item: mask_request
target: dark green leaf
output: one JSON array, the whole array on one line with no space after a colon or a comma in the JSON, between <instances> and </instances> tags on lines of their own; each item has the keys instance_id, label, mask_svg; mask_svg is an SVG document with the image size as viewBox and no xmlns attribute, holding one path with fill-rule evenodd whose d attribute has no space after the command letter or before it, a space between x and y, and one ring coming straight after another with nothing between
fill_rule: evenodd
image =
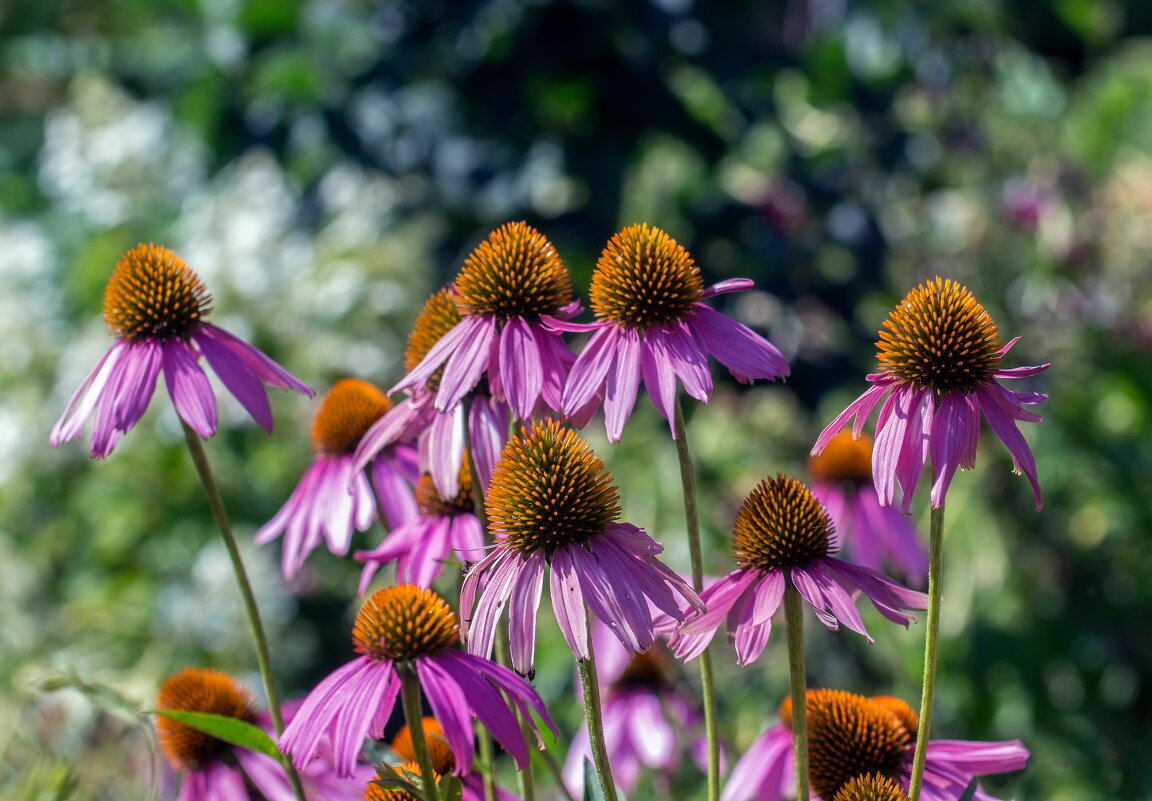
<instances>
[{"instance_id":1,"label":"dark green leaf","mask_svg":"<svg viewBox=\"0 0 1152 801\"><path fill-rule=\"evenodd\" d=\"M585 758L584 763L584 786L583 801L606 801L603 793L600 787L599 779L593 764L589 759Z\"/></svg>"},{"instance_id":2,"label":"dark green leaf","mask_svg":"<svg viewBox=\"0 0 1152 801\"><path fill-rule=\"evenodd\" d=\"M977 779L973 778L958 801L973 801L974 798L978 787Z\"/></svg>"}]
</instances>

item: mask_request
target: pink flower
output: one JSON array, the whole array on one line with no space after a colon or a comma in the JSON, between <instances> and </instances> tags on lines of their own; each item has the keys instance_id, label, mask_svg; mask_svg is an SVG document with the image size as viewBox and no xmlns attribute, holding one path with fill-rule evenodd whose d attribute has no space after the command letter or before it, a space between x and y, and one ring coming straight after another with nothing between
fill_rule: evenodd
<instances>
[{"instance_id":1,"label":"pink flower","mask_svg":"<svg viewBox=\"0 0 1152 801\"><path fill-rule=\"evenodd\" d=\"M396 443L417 440L421 472L431 476L438 494L445 498L455 497L459 491L460 466L467 440L471 443L482 485L486 489L494 464L507 439L509 413L508 404L492 397L486 381L473 389L466 403L456 402L445 411L438 410L436 403L444 367L440 366L422 385L411 388L411 395L368 429L353 456L355 469L360 469L385 448ZM418 314L408 338L404 360L406 369L411 370L418 366L432 348L461 321L454 289L448 286L430 296Z\"/></svg>"},{"instance_id":2,"label":"pink flower","mask_svg":"<svg viewBox=\"0 0 1152 801\"><path fill-rule=\"evenodd\" d=\"M788 377L790 371L782 355L772 344L743 325L709 308L701 301L719 294L748 290L753 283L745 279L730 279L705 290L698 269L689 253L663 231L644 224L628 226L609 241L593 273L591 300L598 323L576 324L545 318L554 329L568 331L595 331L569 372L561 411L574 417L603 398L608 439L617 442L634 405L642 381L659 412L672 424L678 380L689 395L706 404L710 399L713 384L708 365L709 354L721 362L740 382Z\"/></svg>"},{"instance_id":3,"label":"pink flower","mask_svg":"<svg viewBox=\"0 0 1152 801\"><path fill-rule=\"evenodd\" d=\"M416 513L410 481L415 477L415 457L411 446L396 445L383 450L365 465L369 471L355 468L353 454L365 431L392 406L385 395L373 385L358 379L342 379L336 383L325 397L313 421L312 444L317 456L288 501L273 518L256 532L255 541L259 544L270 542L283 535L282 569L286 578L292 578L312 550L324 539L332 553L342 556L348 552L354 530L366 531L375 520L378 497L384 518L393 524Z\"/></svg>"},{"instance_id":4,"label":"pink flower","mask_svg":"<svg viewBox=\"0 0 1152 801\"><path fill-rule=\"evenodd\" d=\"M877 343L880 372L866 377L873 384L824 429L811 452L817 456L851 419L853 436L858 436L873 408L887 395L879 413L871 467L881 505L892 506L896 482L903 493L902 510L908 512L926 460L930 458L935 478L930 494L933 508L940 508L956 470L974 468L982 414L1012 456L1014 472L1025 474L1032 485L1038 510L1043 504L1033 453L1016 426L1016 421L1039 422L1041 418L1023 407L1045 401L1047 395L1009 391L996 380L1029 377L1046 370L1050 364L1002 369L1001 360L1017 340L1002 345L996 324L969 291L958 283L938 277L913 289L885 321Z\"/></svg>"},{"instance_id":5,"label":"pink flower","mask_svg":"<svg viewBox=\"0 0 1152 801\"><path fill-rule=\"evenodd\" d=\"M901 586L877 572L830 556L836 545L829 515L805 486L795 478L779 475L773 480L764 479L747 497L734 523L733 544L739 568L708 587L701 596L708 610L684 621L670 643L677 657L688 661L702 653L725 618L741 665L746 665L760 656L771 633L772 617L781 607L786 586L793 585L825 626L834 630L841 624L871 640L854 602L861 591L885 618L907 626L914 618L901 610L927 608L927 596Z\"/></svg>"},{"instance_id":6,"label":"pink flower","mask_svg":"<svg viewBox=\"0 0 1152 801\"><path fill-rule=\"evenodd\" d=\"M846 430L831 439L821 454L810 458L809 469L813 479L811 492L826 509L844 546L854 561L867 568L880 571L886 563L895 564L913 586L924 586L928 569L928 554L909 518L891 506L881 506L874 487L871 467L872 439L863 433L857 440Z\"/></svg>"},{"instance_id":7,"label":"pink flower","mask_svg":"<svg viewBox=\"0 0 1152 801\"><path fill-rule=\"evenodd\" d=\"M671 654L659 641L642 654L623 648L618 639L603 623L596 621L591 630L601 694L605 745L617 785L631 797L644 767L652 771L654 781L668 790L671 777L678 771L688 732L700 722L701 715L694 700L676 687L670 672ZM577 798L583 794L584 761L592 757L586 720L569 749L563 772L565 783ZM689 747L695 752L706 754L706 742L699 735Z\"/></svg>"},{"instance_id":8,"label":"pink flower","mask_svg":"<svg viewBox=\"0 0 1152 801\"><path fill-rule=\"evenodd\" d=\"M522 678L503 666L451 648L459 635L455 616L444 600L432 590L411 585L403 585L379 590L364 603L356 619L352 637L360 656L330 674L306 697L298 713L280 739L280 746L298 768L307 765L314 757L323 737L331 737L335 768L343 775L351 775L365 738L380 739L401 688L400 671L414 672L435 717L444 723L446 739L456 757L456 772L467 773L471 768L474 739L471 717L476 717L522 767L528 759L528 747L511 706L517 708L529 722L534 711L556 735L557 730L537 692Z\"/></svg>"},{"instance_id":9,"label":"pink flower","mask_svg":"<svg viewBox=\"0 0 1152 801\"><path fill-rule=\"evenodd\" d=\"M101 459L111 453L121 436L137 424L149 405L159 373L164 372L168 392L181 419L203 439L216 433L217 403L207 377L198 362L201 354L233 395L265 430L272 432L271 410L262 383L311 395L313 390L289 374L256 348L202 319L210 311L211 299L198 276L174 252L151 244L136 246L118 260L105 292L104 317L117 340L81 383L49 437L53 446L81 436L88 417L95 416L90 452Z\"/></svg>"},{"instance_id":10,"label":"pink flower","mask_svg":"<svg viewBox=\"0 0 1152 801\"><path fill-rule=\"evenodd\" d=\"M522 420L557 407L572 355L560 336L540 323L542 315L567 319L580 311L565 267L550 241L522 221L502 225L473 251L455 280L456 301L463 318L430 347L423 358L392 391L418 389L439 372L439 386L434 403L439 412L451 410L485 377L493 397L506 402Z\"/></svg>"},{"instance_id":11,"label":"pink flower","mask_svg":"<svg viewBox=\"0 0 1152 801\"><path fill-rule=\"evenodd\" d=\"M497 539L493 551L470 570L461 589L461 635L472 654L491 654L497 619L507 606L512 666L525 675L532 672L536 627L536 612L540 602L545 569L550 569L552 603L560 628L577 659L589 660L586 604L613 630L621 643L634 652L646 651L654 642L654 626L648 603L679 621L684 618L677 595L699 609L703 608L689 584L656 558L664 548L636 526L618 522L619 498L603 463L576 433L552 420L535 423L509 442L493 474L487 505L489 529Z\"/></svg>"},{"instance_id":12,"label":"pink flower","mask_svg":"<svg viewBox=\"0 0 1152 801\"><path fill-rule=\"evenodd\" d=\"M430 475L422 476L416 486L416 506L406 518L399 522L377 548L370 551L356 551L355 560L365 563L358 591L363 594L380 566L397 562L396 580L428 587L440 575L445 562L456 559L461 561L479 558L483 554L484 538L481 524L475 513L470 473L466 459L459 469L458 490L456 496L445 499L440 496Z\"/></svg>"},{"instance_id":13,"label":"pink flower","mask_svg":"<svg viewBox=\"0 0 1152 801\"><path fill-rule=\"evenodd\" d=\"M295 801L295 795L283 766L267 755L232 745L171 718L156 716L160 743L169 763L183 778L179 801L231 801L249 798L249 784L267 801ZM273 729L268 715L257 711L249 691L229 675L213 670L187 668L169 677L161 687L157 707L162 710L202 712L238 718L259 726L271 734ZM349 778L338 777L323 753L300 777L309 801L359 801L364 783L375 774L366 762L355 765ZM283 711L288 718L294 710L287 705Z\"/></svg>"},{"instance_id":14,"label":"pink flower","mask_svg":"<svg viewBox=\"0 0 1152 801\"><path fill-rule=\"evenodd\" d=\"M809 736L810 778L813 798L829 801L854 777L877 774L898 781L906 792L910 781L918 716L903 700L888 696L870 698L838 690L812 689L806 696ZM925 777L921 795L922 801L958 801L973 778L1024 769L1030 754L1018 740L1002 742L947 741L930 741L927 747ZM720 801L782 801L789 794L794 774L792 759L791 704L787 698L780 708L783 722L770 728L750 748L733 769ZM978 787L974 798L978 801L997 801Z\"/></svg>"}]
</instances>

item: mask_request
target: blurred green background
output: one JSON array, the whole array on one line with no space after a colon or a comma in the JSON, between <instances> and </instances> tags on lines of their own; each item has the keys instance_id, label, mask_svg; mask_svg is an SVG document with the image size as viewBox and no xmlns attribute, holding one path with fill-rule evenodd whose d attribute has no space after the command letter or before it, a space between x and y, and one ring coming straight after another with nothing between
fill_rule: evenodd
<instances>
[{"instance_id":1,"label":"blurred green background","mask_svg":"<svg viewBox=\"0 0 1152 801\"><path fill-rule=\"evenodd\" d=\"M815 432L865 385L876 331L888 310L917 281L939 274L967 283L1017 345L1012 364L1054 364L1027 388L1051 393L1042 424L1028 426L1048 504L1039 515L1001 444L986 436L977 470L955 480L948 507L943 662L935 735L953 739L1023 739L1034 755L1024 774L986 783L995 793L1022 799L1148 798L1152 793L1150 737L1152 450L1152 4L1138 0L973 0L916 4L881 0L595 1L81 0L0 3L0 537L0 797L146 799L161 786L151 732L131 712L150 703L164 675L189 663L230 669L259 686L233 582L162 389L145 419L105 462L91 462L80 442L51 450L47 433L85 372L110 343L100 312L103 287L118 254L142 240L172 246L200 273L215 296L214 321L251 340L322 391L337 377L356 374L388 387L400 377L400 350L416 309L492 227L524 218L556 242L582 295L599 249L621 225L642 220L665 228L694 254L709 278L753 277L757 291L721 299L724 310L771 337L794 367L788 384L747 389L722 382L713 403L690 414L714 572L730 569L725 539L737 504L761 476L801 472ZM282 505L310 458L306 431L315 403L276 393L277 434L269 439L227 401L220 434L208 445L271 624L280 681L295 696L348 657L357 567L319 551L294 589L279 578L277 548L255 549L249 535ZM629 519L667 543L670 563L687 569L673 450L662 421L644 398L620 445L609 448L595 425L590 435L619 478ZM809 626L811 683L917 699L922 629L896 630L867 613L877 644ZM721 648L724 730L736 754L769 724L786 687L783 643L771 643L761 663L741 670ZM572 683L570 656L554 633L542 643L537 681L570 735L580 715L561 704ZM676 783L681 798L702 798L701 777L689 763Z\"/></svg>"}]
</instances>

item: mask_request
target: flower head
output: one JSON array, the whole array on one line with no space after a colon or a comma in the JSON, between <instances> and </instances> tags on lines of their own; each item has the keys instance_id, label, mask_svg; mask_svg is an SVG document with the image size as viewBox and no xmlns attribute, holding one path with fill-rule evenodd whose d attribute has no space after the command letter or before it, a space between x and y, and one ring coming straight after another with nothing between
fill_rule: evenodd
<instances>
[{"instance_id":1,"label":"flower head","mask_svg":"<svg viewBox=\"0 0 1152 801\"><path fill-rule=\"evenodd\" d=\"M806 699L809 734L809 775L813 796L826 801L903 801L910 778L918 716L903 700L888 696L871 698L835 689L810 689ZM924 784L921 797L925 801L958 801L974 777L1023 769L1030 753L1018 742L931 741L928 745ZM785 700L780 706L781 723L769 729L736 764L721 801L776 801L783 799L792 770L791 700ZM996 801L978 788L974 797L980 801Z\"/></svg>"},{"instance_id":2,"label":"flower head","mask_svg":"<svg viewBox=\"0 0 1152 801\"><path fill-rule=\"evenodd\" d=\"M663 548L637 527L617 521L620 511L618 494L601 460L575 432L550 419L521 429L520 435L510 440L494 472L487 501L488 527L496 538L494 550L468 572L461 591L462 633L472 654L491 653L497 618L508 605L512 666L524 674L532 671L537 611L540 600L545 567L550 568L552 604L562 632L578 659L589 659L585 603L614 630L619 641L633 651L646 651L655 638L649 603L679 621L683 616L677 595L699 609L699 599L684 580L656 559Z\"/></svg>"},{"instance_id":3,"label":"flower head","mask_svg":"<svg viewBox=\"0 0 1152 801\"><path fill-rule=\"evenodd\" d=\"M235 746L181 722L161 715L156 717L160 744L170 766L184 777L179 801L228 801L235 798L248 798L248 783L267 801L292 801L295 796L283 767L267 755ZM161 686L156 707L160 710L202 712L234 718L257 725L271 733L270 721L259 711L249 690L227 674L209 669L187 668L172 675ZM301 777L309 800L352 801L359 798L363 778L372 771L367 765L353 766L350 779L337 777L325 759L315 761Z\"/></svg>"},{"instance_id":4,"label":"flower head","mask_svg":"<svg viewBox=\"0 0 1152 801\"><path fill-rule=\"evenodd\" d=\"M313 390L290 375L257 349L203 319L211 307L211 298L199 277L173 251L150 244L135 247L120 258L106 288L103 316L117 340L84 379L49 437L53 446L80 436L88 417L95 415L90 451L95 458L109 455L121 437L139 421L151 400L158 376L162 371L179 418L204 439L215 434L217 419L216 399L198 359L203 356L221 381L260 425L272 432L271 410L262 383L311 395Z\"/></svg>"},{"instance_id":5,"label":"flower head","mask_svg":"<svg viewBox=\"0 0 1152 801\"><path fill-rule=\"evenodd\" d=\"M885 320L877 342L880 373L867 376L872 385L822 431L811 453L819 455L841 428L854 418L853 435L858 437L873 408L887 395L879 414L871 467L881 505L892 505L896 483L901 486L904 513L908 511L925 462L930 459L936 478L931 490L932 507L941 506L957 469L974 467L981 413L1012 455L1014 472L1024 472L1032 485L1038 509L1043 505L1033 454L1016 426L1017 421L1037 422L1042 418L1023 408L1046 399L1046 395L1009 391L997 381L1037 375L1050 365L1003 369L1001 360L1017 340L1002 344L996 324L967 288L954 281L937 278L914 288Z\"/></svg>"},{"instance_id":6,"label":"flower head","mask_svg":"<svg viewBox=\"0 0 1152 801\"><path fill-rule=\"evenodd\" d=\"M397 562L397 580L428 587L441 573L445 563L454 559L465 560L477 558L483 553L484 541L481 523L475 512L470 472L466 452L459 471L457 494L444 498L429 473L421 476L415 487L416 508L390 532L377 548L369 551L356 551L355 560L365 563L360 582L360 593L365 592L372 578L381 565Z\"/></svg>"},{"instance_id":7,"label":"flower head","mask_svg":"<svg viewBox=\"0 0 1152 801\"><path fill-rule=\"evenodd\" d=\"M363 796L363 801L421 801L421 798L400 787L385 785L374 781L367 784ZM414 757L394 765L382 765L377 774L379 778L393 778L397 776L404 778L409 778L415 776L423 778L420 767ZM433 768L432 783L439 786L443 773Z\"/></svg>"},{"instance_id":8,"label":"flower head","mask_svg":"<svg viewBox=\"0 0 1152 801\"><path fill-rule=\"evenodd\" d=\"M434 717L424 717L421 723L430 758L433 771L442 776L456 772L456 759L449 745L442 727ZM416 762L416 757L409 726L405 724L396 734L389 745L405 764ZM463 801L482 801L485 797L483 776L474 772L461 776ZM515 797L500 788L496 788L496 801L518 801Z\"/></svg>"},{"instance_id":9,"label":"flower head","mask_svg":"<svg viewBox=\"0 0 1152 801\"><path fill-rule=\"evenodd\" d=\"M486 377L492 397L507 402L522 420L533 416L538 409L557 408L572 356L558 335L541 324L542 317L567 319L579 311L565 267L551 242L535 229L520 221L499 227L471 253L455 280L455 298L461 320L433 344L393 391L427 388L430 380L435 381L435 408L442 412L452 409Z\"/></svg>"},{"instance_id":10,"label":"flower head","mask_svg":"<svg viewBox=\"0 0 1152 801\"><path fill-rule=\"evenodd\" d=\"M744 500L733 527L733 550L739 568L707 588L701 595L708 610L685 621L670 642L679 658L690 660L702 652L725 617L741 666L760 656L771 632L771 618L781 606L786 586L793 586L827 627L834 630L841 624L871 640L853 600L861 591L884 617L906 626L914 618L903 611L927 607L927 596L901 586L876 571L832 557L838 546L830 516L807 487L797 479L779 474L773 479L762 480Z\"/></svg>"},{"instance_id":11,"label":"flower head","mask_svg":"<svg viewBox=\"0 0 1152 801\"><path fill-rule=\"evenodd\" d=\"M855 439L847 429L834 436L819 455L809 458L809 471L812 477L811 491L825 508L835 525L842 543L857 563L877 571L887 564L895 565L913 586L922 586L926 580L928 564L927 552L909 518L894 507L880 505L872 479L872 439L863 433Z\"/></svg>"},{"instance_id":12,"label":"flower head","mask_svg":"<svg viewBox=\"0 0 1152 801\"><path fill-rule=\"evenodd\" d=\"M316 457L287 502L271 520L256 532L255 541L262 544L284 535L282 566L285 577L292 578L312 551L323 539L333 554L347 554L354 530L366 531L376 518L378 498L384 517L393 525L412 516L415 506L409 480L414 477L415 454L410 446L396 445L383 449L362 469L357 469L353 455L366 431L393 407L387 397L374 385L359 379L344 378L336 382L321 403L312 423L311 438Z\"/></svg>"},{"instance_id":13,"label":"flower head","mask_svg":"<svg viewBox=\"0 0 1152 801\"><path fill-rule=\"evenodd\" d=\"M458 637L456 616L441 596L429 589L409 584L379 590L364 602L353 627L353 644L360 656L329 675L306 697L298 714L280 739L281 750L291 755L295 765L304 766L313 758L318 741L330 732L337 771L350 772L366 736L380 740L400 689L400 670L414 673L436 718L444 723L444 735L456 758L455 772L466 773L471 769L474 741L471 719L474 715L522 767L528 757L527 745L511 706L520 710L529 721L533 711L556 733L555 728L540 697L523 679L505 667L452 648Z\"/></svg>"},{"instance_id":14,"label":"flower head","mask_svg":"<svg viewBox=\"0 0 1152 801\"><path fill-rule=\"evenodd\" d=\"M789 375L788 366L776 347L744 326L711 309L702 302L713 295L750 289L752 282L738 278L704 289L698 266L686 250L663 231L646 224L631 225L613 236L603 251L594 271L591 292L592 307L598 321L589 325L548 320L558 330L595 331L573 366L563 396L563 412L573 416L604 398L607 431L610 441L618 441L636 400L641 380L658 410L672 423L678 380L695 399L708 403L713 385L706 361L709 354L722 362L738 380L748 383L757 378L774 380Z\"/></svg>"}]
</instances>

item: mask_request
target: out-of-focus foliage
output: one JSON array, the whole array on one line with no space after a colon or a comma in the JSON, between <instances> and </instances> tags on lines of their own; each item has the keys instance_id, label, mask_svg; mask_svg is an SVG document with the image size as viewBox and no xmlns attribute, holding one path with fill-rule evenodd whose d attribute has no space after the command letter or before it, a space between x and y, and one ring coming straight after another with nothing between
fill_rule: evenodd
<instances>
[{"instance_id":1,"label":"out-of-focus foliage","mask_svg":"<svg viewBox=\"0 0 1152 801\"><path fill-rule=\"evenodd\" d=\"M949 503L944 646L936 734L955 739L1023 739L1035 754L1026 773L987 785L1019 799L1138 798L1152 793L1146 746L1152 703L1142 678L1152 674L1152 493L1152 269L1152 5L1136 0L904 3L879 0L572 2L380 0L181 0L169 3L63 0L0 5L0 450L0 721L0 796L142 798L162 782L147 727L100 687L147 708L163 675L186 664L212 664L257 681L232 580L161 389L154 408L105 463L91 463L78 442L51 451L46 434L84 373L110 342L99 317L102 287L118 254L143 239L169 244L202 274L215 296L215 317L319 388L348 373L389 386L399 378L404 333L424 296L454 274L467 250L497 223L525 217L554 240L583 288L600 247L620 225L642 220L664 227L692 251L711 279L751 276L759 287L726 310L773 337L794 365L784 387L723 388L711 406L691 413L714 572L729 570L725 538L737 503L762 475L800 470L816 430L864 385L875 333L888 308L918 280L940 273L967 283L1017 344L1013 364L1054 363L1032 386L1052 394L1030 431L1047 499L1039 515L1000 446L989 438L976 471L957 479ZM244 548L270 622L279 676L294 695L346 658L356 567L319 552L291 592L279 577L274 549ZM276 396L277 434L269 439L226 405L222 432L208 447L243 539L277 510L308 461L306 400ZM616 448L592 437L617 474L629 518L667 543L670 562L686 569L673 451L662 422L645 406ZM880 631L873 647L847 634L811 633L811 682L917 698L920 629L909 632ZM720 660L725 728L736 754L765 728L786 688L779 642L751 669ZM555 636L545 641L536 685L557 700L571 687L569 656ZM700 778L689 765L678 780L681 797L701 797ZM569 735L579 712L560 712Z\"/></svg>"}]
</instances>

